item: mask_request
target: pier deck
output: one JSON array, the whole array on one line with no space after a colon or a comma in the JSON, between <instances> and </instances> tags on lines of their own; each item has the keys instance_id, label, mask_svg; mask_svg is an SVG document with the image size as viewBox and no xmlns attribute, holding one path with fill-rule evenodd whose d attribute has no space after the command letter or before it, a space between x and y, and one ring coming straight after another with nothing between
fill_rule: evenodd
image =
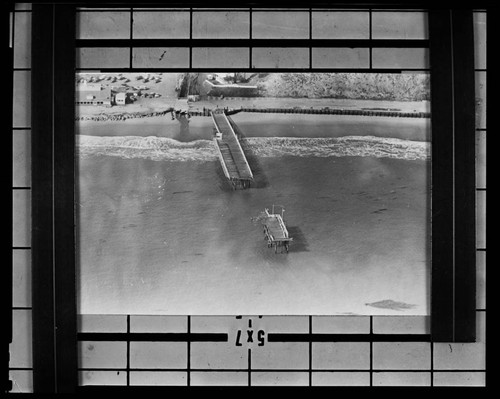
<instances>
[{"instance_id":1,"label":"pier deck","mask_svg":"<svg viewBox=\"0 0 500 399\"><path fill-rule=\"evenodd\" d=\"M277 252L278 246L288 252L289 246L290 241L293 241L293 238L290 238L288 231L281 215L272 213L269 213L268 208L265 211L265 218L263 221L265 238L267 241L269 247L275 246L275 252Z\"/></svg>"},{"instance_id":2,"label":"pier deck","mask_svg":"<svg viewBox=\"0 0 500 399\"><path fill-rule=\"evenodd\" d=\"M253 179L253 174L237 137L227 117L224 113L212 113L212 117L217 133L214 139L224 173L234 188L238 187L245 188L249 187L250 183Z\"/></svg>"},{"instance_id":3,"label":"pier deck","mask_svg":"<svg viewBox=\"0 0 500 399\"><path fill-rule=\"evenodd\" d=\"M279 215L275 215L271 216L269 215L265 221L265 225L267 229L267 233L272 241L277 241L284 240L289 238L287 232Z\"/></svg>"}]
</instances>

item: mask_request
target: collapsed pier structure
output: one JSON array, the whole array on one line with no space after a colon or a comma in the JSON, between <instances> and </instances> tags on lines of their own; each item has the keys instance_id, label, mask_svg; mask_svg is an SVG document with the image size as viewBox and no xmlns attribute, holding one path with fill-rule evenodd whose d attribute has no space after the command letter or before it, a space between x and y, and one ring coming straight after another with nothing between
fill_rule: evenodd
<instances>
[{"instance_id":1,"label":"collapsed pier structure","mask_svg":"<svg viewBox=\"0 0 500 399\"><path fill-rule=\"evenodd\" d=\"M271 214L267 208L265 209L264 218L262 222L264 227L264 234L268 244L268 247L272 248L274 246L276 254L279 246L281 248L281 252L285 251L288 252L290 243L294 239L290 237L283 219L283 214L284 210L282 207L282 211L281 215L274 212L274 204L271 212Z\"/></svg>"},{"instance_id":2,"label":"collapsed pier structure","mask_svg":"<svg viewBox=\"0 0 500 399\"><path fill-rule=\"evenodd\" d=\"M233 189L245 189L250 187L254 179L253 174L247 160L238 138L226 114L222 111L216 112L212 111L211 115L215 128L214 142L224 174L231 185Z\"/></svg>"},{"instance_id":3,"label":"collapsed pier structure","mask_svg":"<svg viewBox=\"0 0 500 399\"><path fill-rule=\"evenodd\" d=\"M211 114L215 128L214 143L216 147L221 165L225 175L234 190L249 188L254 179L252 172L238 138L234 130L234 122L228 118L224 111L212 112ZM263 214L264 238L267 242L269 248L275 247L276 254L281 247L281 252L289 250L289 244L294 239L290 237L283 219L283 206L281 214L274 213L274 204L271 212L266 208Z\"/></svg>"}]
</instances>

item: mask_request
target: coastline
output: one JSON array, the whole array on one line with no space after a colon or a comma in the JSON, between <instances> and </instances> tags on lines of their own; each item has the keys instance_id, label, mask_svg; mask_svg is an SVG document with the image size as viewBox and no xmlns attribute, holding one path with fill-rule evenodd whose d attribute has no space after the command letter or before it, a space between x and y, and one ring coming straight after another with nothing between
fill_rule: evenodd
<instances>
[{"instance_id":1,"label":"coastline","mask_svg":"<svg viewBox=\"0 0 500 399\"><path fill-rule=\"evenodd\" d=\"M321 115L279 114L265 113L257 114L246 112L241 112L231 116L238 127L241 137L316 137L371 136L393 138L417 141L430 141L430 118L405 118L339 115ZM75 128L78 135L101 136L143 136L168 137L182 142L203 139L212 140L213 124L209 117L197 117L174 119L167 115L114 121L77 121Z\"/></svg>"},{"instance_id":2,"label":"coastline","mask_svg":"<svg viewBox=\"0 0 500 399\"><path fill-rule=\"evenodd\" d=\"M141 99L136 103L111 107L79 107L77 114L83 119L76 121L78 161L78 208L79 215L78 260L80 264L79 307L81 313L172 314L300 314L427 315L429 311L429 258L430 118L401 117L406 113L429 112L430 103L374 100L351 100L295 98L220 98L189 102L163 96L161 100ZM255 177L255 185L249 190L229 190L211 141L214 127L210 117L196 116L197 111L226 108L251 110L232 116ZM285 204L287 227L294 241L289 254L276 254L266 246L256 216L272 204ZM320 114L323 109L357 111L332 115ZM376 116L372 112L391 112L400 117ZM303 112L269 112L286 109ZM258 109L269 110L264 113L253 113Z\"/></svg>"},{"instance_id":3,"label":"coastline","mask_svg":"<svg viewBox=\"0 0 500 399\"><path fill-rule=\"evenodd\" d=\"M360 116L419 117L429 118L430 112L430 102L426 101L407 102L397 101L336 99L324 98L320 99L298 98L285 98L248 97L244 98L229 98L205 100L193 102L180 102L168 104L156 102L147 107L120 106L123 111L113 111L113 108L96 107L92 108L81 106L77 107L75 122L89 122L124 121L162 116L167 116L172 113L181 112L196 116L210 116L210 111L218 109L227 109L229 114L241 112L275 112L286 111L286 113L324 113L360 115Z\"/></svg>"}]
</instances>

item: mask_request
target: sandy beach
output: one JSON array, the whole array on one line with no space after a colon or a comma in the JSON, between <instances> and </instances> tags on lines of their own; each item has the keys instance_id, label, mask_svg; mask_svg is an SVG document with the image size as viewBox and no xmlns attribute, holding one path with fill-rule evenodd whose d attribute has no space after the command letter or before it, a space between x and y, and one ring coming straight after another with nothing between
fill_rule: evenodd
<instances>
[{"instance_id":1,"label":"sandy beach","mask_svg":"<svg viewBox=\"0 0 500 399\"><path fill-rule=\"evenodd\" d=\"M161 117L168 117L173 112L201 113L219 109L226 109L237 112L241 109L288 109L321 110L325 109L340 110L372 110L393 111L397 113L430 113L430 105L429 101L407 102L398 102L367 100L331 99L261 98L250 98L236 98L214 99L191 102L184 100L169 99L150 101L144 101L138 104L131 104L109 108L103 106L97 107L77 107L75 120L82 123L89 122L129 121L141 118L147 119Z\"/></svg>"},{"instance_id":2,"label":"sandy beach","mask_svg":"<svg viewBox=\"0 0 500 399\"><path fill-rule=\"evenodd\" d=\"M418 141L430 141L430 118L399 118L341 115L317 115L283 114L272 113L268 114L258 114L242 112L231 116L232 120L241 128L242 134L257 137L261 136L276 137L322 137L361 136L371 135L381 137L388 137ZM104 122L88 121L78 121L75 125L76 134L98 136L145 136L167 137L182 141L197 139L212 139L213 123L210 117L198 117L173 119L168 115L155 116L139 119L133 118L121 121L108 121ZM256 121L266 125L266 130L262 129Z\"/></svg>"}]
</instances>

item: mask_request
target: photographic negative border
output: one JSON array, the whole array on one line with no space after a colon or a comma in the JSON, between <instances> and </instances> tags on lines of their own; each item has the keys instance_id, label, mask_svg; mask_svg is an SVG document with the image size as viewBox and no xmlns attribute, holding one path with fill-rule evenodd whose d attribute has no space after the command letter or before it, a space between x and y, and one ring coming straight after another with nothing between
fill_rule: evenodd
<instances>
[{"instance_id":1,"label":"photographic negative border","mask_svg":"<svg viewBox=\"0 0 500 399\"><path fill-rule=\"evenodd\" d=\"M13 284L14 269L11 267L4 268L3 313L4 326L8 326L4 334L4 338L2 350L8 352L10 357L10 345L13 341ZM5 61L8 67L14 66L13 37L13 30L11 25L13 25L13 4L2 4L3 37L2 46ZM13 104L7 103L2 121L3 129L7 132L12 128L13 116ZM10 381L8 368L6 367L3 382L3 391L10 391L12 388L12 382ZM12 192L4 192L4 202L7 209L13 209L13 202ZM8 74L5 84L7 93L13 93L13 74ZM7 176L12 176L13 168L13 162L8 157L6 162L4 162L5 172ZM12 235L5 233L4 238L5 245L12 248L14 242ZM13 143L13 137L9 134L5 146L12 149ZM12 266L14 258L11 249L8 251L11 255L7 258L7 264ZM5 187L4 191L9 190Z\"/></svg>"},{"instance_id":2,"label":"photographic negative border","mask_svg":"<svg viewBox=\"0 0 500 399\"><path fill-rule=\"evenodd\" d=\"M32 227L33 319L33 367L35 392L75 392L78 387L77 362L76 291L74 186L74 160L74 106L75 39L75 4L61 4L34 4L32 35ZM432 179L432 248L431 335L409 337L396 335L390 339L442 342L473 342L475 338L475 194L474 63L472 10L432 9L423 5L429 12L429 41L431 73ZM278 46L310 47L327 44L310 40L280 40L274 44ZM386 338L370 334L359 338L372 342ZM185 336L176 338L189 342L197 338L189 332ZM258 47L258 41L250 39L245 42L250 47ZM312 342L313 338L307 334L299 338ZM390 7L408 7L391 2ZM281 335L279 339L298 339ZM335 342L336 337L321 337ZM148 41L141 41L140 45L148 45ZM392 40L385 44L397 45ZM199 45L208 45L204 39ZM375 72L368 68L362 72ZM132 38L128 45L135 45Z\"/></svg>"}]
</instances>

